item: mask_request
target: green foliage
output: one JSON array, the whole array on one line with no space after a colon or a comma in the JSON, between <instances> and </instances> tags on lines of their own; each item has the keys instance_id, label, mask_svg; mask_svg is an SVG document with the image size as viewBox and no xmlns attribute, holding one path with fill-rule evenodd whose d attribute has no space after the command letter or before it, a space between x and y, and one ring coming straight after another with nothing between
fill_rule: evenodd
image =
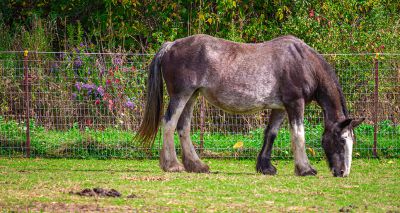
<instances>
[{"instance_id":1,"label":"green foliage","mask_svg":"<svg viewBox=\"0 0 400 213\"><path fill-rule=\"evenodd\" d=\"M159 1L120 1L110 0L94 1L84 0L62 1L48 1L8 0L0 3L2 17L0 25L6 26L6 34L10 35L14 33L19 34L21 27L29 32L37 30L34 26L36 22L53 23L42 25L43 30L51 33L46 35L52 50L62 50L76 46L83 42L96 44L97 51L114 50L120 47L126 51L141 52L153 52L164 42L198 33L203 33L241 42L258 42L265 41L280 35L291 34L296 35L318 50L323 53L366 52L397 52L400 46L399 31L400 7L397 1L388 0L384 1L367 0L363 1L348 0L344 1L323 1L319 0L303 1L281 0L257 1L252 0L184 1L163 0ZM18 43L19 38L14 38L12 43Z\"/></svg>"}]
</instances>

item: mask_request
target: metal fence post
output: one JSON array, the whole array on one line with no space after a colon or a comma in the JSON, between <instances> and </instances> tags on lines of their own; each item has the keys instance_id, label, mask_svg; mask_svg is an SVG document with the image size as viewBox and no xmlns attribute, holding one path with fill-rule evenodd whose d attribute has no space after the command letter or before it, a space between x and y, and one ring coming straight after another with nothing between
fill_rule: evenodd
<instances>
[{"instance_id":1,"label":"metal fence post","mask_svg":"<svg viewBox=\"0 0 400 213\"><path fill-rule=\"evenodd\" d=\"M30 158L30 151L31 147L30 142L30 113L29 86L28 60L28 52L26 49L24 52L24 59L23 63L24 69L24 79L25 99L26 108L25 106L26 129L26 142L25 146L26 150L26 157Z\"/></svg>"},{"instance_id":2,"label":"metal fence post","mask_svg":"<svg viewBox=\"0 0 400 213\"><path fill-rule=\"evenodd\" d=\"M378 124L379 100L379 65L378 56L379 56L378 53L374 59L374 74L375 78L374 99L374 118L373 116L374 122L374 136L373 153L374 157L377 157L377 136Z\"/></svg>"}]
</instances>

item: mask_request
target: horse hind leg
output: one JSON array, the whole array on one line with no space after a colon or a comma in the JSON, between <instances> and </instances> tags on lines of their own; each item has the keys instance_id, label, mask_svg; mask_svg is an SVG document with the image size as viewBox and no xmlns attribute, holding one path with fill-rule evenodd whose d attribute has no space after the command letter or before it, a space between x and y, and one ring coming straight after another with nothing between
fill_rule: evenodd
<instances>
[{"instance_id":1,"label":"horse hind leg","mask_svg":"<svg viewBox=\"0 0 400 213\"><path fill-rule=\"evenodd\" d=\"M289 119L290 128L291 134L291 141L292 151L294 155L295 165L295 175L301 176L316 175L317 171L310 165L308 158L305 151L305 143L304 120L304 109L305 105L304 100L299 99L301 100L293 101L289 104L286 104L285 107L287 111Z\"/></svg>"},{"instance_id":2,"label":"horse hind leg","mask_svg":"<svg viewBox=\"0 0 400 213\"><path fill-rule=\"evenodd\" d=\"M194 105L198 94L194 94L190 99L186 105L180 117L178 122L177 129L182 149L182 158L183 164L187 172L204 173L209 173L209 167L201 161L197 154L190 138L190 128Z\"/></svg>"},{"instance_id":3,"label":"horse hind leg","mask_svg":"<svg viewBox=\"0 0 400 213\"><path fill-rule=\"evenodd\" d=\"M285 117L285 111L283 110L273 109L271 112L268 125L264 132L264 141L263 146L260 153L259 154L257 160L256 168L257 172L259 172L265 175L275 175L277 172L276 168L271 164L271 153L274 141L278 133L280 127Z\"/></svg>"},{"instance_id":4,"label":"horse hind leg","mask_svg":"<svg viewBox=\"0 0 400 213\"><path fill-rule=\"evenodd\" d=\"M174 141L174 132L176 128L178 120L182 112L185 107L186 103L190 97L182 96L172 96L170 100L166 113L163 119L163 144L162 149L160 155L160 166L164 171L169 172L180 172L185 170L182 164L178 161L175 148Z\"/></svg>"}]
</instances>

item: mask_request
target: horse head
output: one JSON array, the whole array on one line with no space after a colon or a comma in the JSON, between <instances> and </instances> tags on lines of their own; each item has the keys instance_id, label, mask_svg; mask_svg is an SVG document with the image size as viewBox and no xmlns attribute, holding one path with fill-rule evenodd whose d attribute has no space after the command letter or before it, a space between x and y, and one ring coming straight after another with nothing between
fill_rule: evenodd
<instances>
[{"instance_id":1,"label":"horse head","mask_svg":"<svg viewBox=\"0 0 400 213\"><path fill-rule=\"evenodd\" d=\"M330 169L335 177L345 177L349 175L351 166L352 154L352 149L355 138L354 137L353 129L365 120L363 119L344 119L344 120L337 122L327 126L323 134L322 141L322 145L324 149Z\"/></svg>"}]
</instances>

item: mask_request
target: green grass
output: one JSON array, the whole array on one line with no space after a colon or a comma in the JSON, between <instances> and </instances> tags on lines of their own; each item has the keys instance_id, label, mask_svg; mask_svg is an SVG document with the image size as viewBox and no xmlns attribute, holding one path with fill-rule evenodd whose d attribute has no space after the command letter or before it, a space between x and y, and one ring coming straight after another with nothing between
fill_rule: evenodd
<instances>
[{"instance_id":1,"label":"green grass","mask_svg":"<svg viewBox=\"0 0 400 213\"><path fill-rule=\"evenodd\" d=\"M213 173L207 174L177 173L165 173L160 171L157 160L114 160L40 159L0 158L0 209L18 211L130 211L134 210L159 212L172 211L227 211L231 212L256 211L266 212L287 211L303 211L336 212L343 208L358 212L377 212L400 211L400 181L399 177L400 159L388 159L382 160L358 159L354 161L351 174L346 178L335 178L331 176L324 161L311 161L319 172L317 176L309 177L298 177L293 175L293 162L284 160L279 160L272 162L278 167L278 176L265 176L255 173L254 166L254 160L205 160L210 166ZM67 192L80 190L93 187L114 188L123 194L123 198L81 197L77 195L72 195ZM135 194L137 198L126 198L131 194Z\"/></svg>"},{"instance_id":2,"label":"green grass","mask_svg":"<svg viewBox=\"0 0 400 213\"><path fill-rule=\"evenodd\" d=\"M98 130L87 128L81 131L77 126L64 131L56 130L48 130L31 122L31 138L32 156L51 157L98 158L141 158L146 157L151 152L153 156L157 156L160 145L160 137L158 137L155 143L154 149L150 151L142 149L140 144L136 144L133 140L134 132L113 128L109 128L102 130ZM204 146L206 150L202 156L217 157L229 157L233 156L246 157L255 157L263 144L263 129L259 128L246 133L225 134L217 132L206 132L204 135ZM26 138L25 134L25 125L11 120L6 121L0 116L0 155L7 156L14 156L23 155L24 151L23 149ZM378 155L384 157L400 157L400 126L397 126L390 121L384 121L379 124L379 131L377 136L378 142ZM354 152L356 157L368 157L372 156L373 139L373 126L368 124L362 124L356 130L357 141ZM309 153L311 157L320 157L324 155L321 149L320 142L323 129L322 125L312 125L306 121L306 134L307 148L311 148L316 151L314 156ZM274 146L273 157L288 158L292 156L290 152L290 133L287 128L282 128L279 133ZM200 133L195 131L192 135L193 142L198 145L200 140ZM240 141L244 144L243 149L237 150L233 149L233 145ZM174 140L179 148L177 135Z\"/></svg>"}]
</instances>

